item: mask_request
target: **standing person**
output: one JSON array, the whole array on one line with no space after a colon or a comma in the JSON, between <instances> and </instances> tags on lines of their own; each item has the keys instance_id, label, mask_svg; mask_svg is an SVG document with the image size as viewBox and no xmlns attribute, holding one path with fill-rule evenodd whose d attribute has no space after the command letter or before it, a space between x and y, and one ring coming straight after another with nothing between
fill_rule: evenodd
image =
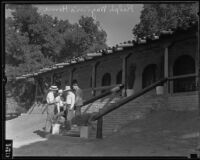
<instances>
[{"instance_id":1,"label":"standing person","mask_svg":"<svg viewBox=\"0 0 200 160\"><path fill-rule=\"evenodd\" d=\"M75 112L74 114L75 110L74 112L75 99L75 95L71 89L71 88L70 86L66 86L64 92L65 90L66 96L66 101L64 102L66 106L66 119L69 125L68 129L70 130L71 128L72 123L71 121L74 116Z\"/></svg>"},{"instance_id":2,"label":"standing person","mask_svg":"<svg viewBox=\"0 0 200 160\"><path fill-rule=\"evenodd\" d=\"M82 114L81 113L81 107L83 104L83 95L82 90L78 85L78 83L75 79L72 83L72 87L75 93L76 100L75 101L75 116Z\"/></svg>"},{"instance_id":3,"label":"standing person","mask_svg":"<svg viewBox=\"0 0 200 160\"><path fill-rule=\"evenodd\" d=\"M56 100L57 109L57 113L61 113L59 112L63 111L63 107L64 107L62 95L63 94L63 90L59 89L61 90L58 90L58 95L55 100Z\"/></svg>"},{"instance_id":4,"label":"standing person","mask_svg":"<svg viewBox=\"0 0 200 160\"><path fill-rule=\"evenodd\" d=\"M49 89L49 91L47 95L46 100L48 105L47 110L47 118L45 127L45 131L49 133L51 133L51 129L53 120L55 113L56 103L55 99L55 95L58 89L57 86L51 86Z\"/></svg>"}]
</instances>

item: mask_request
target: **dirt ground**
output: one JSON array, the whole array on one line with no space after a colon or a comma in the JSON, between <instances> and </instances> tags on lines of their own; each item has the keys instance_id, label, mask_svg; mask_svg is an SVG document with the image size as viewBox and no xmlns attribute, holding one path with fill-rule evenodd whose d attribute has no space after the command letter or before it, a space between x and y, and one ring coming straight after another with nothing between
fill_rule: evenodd
<instances>
[{"instance_id":1,"label":"dirt ground","mask_svg":"<svg viewBox=\"0 0 200 160\"><path fill-rule=\"evenodd\" d=\"M200 122L199 116L197 112L191 112L159 111L155 111L150 114L143 120L136 120L130 123L123 127L120 131L113 134L102 139L81 139L77 137L57 136L52 136L46 141L38 142L15 149L14 150L14 156L185 156L189 157L193 153L199 153L196 149L199 143L200 144L199 140Z\"/></svg>"}]
</instances>

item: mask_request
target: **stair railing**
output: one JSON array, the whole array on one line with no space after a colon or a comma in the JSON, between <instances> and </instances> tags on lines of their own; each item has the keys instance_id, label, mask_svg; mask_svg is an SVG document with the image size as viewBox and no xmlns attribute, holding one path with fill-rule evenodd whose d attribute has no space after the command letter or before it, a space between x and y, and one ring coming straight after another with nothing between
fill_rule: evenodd
<instances>
[{"instance_id":1,"label":"stair railing","mask_svg":"<svg viewBox=\"0 0 200 160\"><path fill-rule=\"evenodd\" d=\"M149 86L134 94L130 96L125 98L117 103L110 105L106 107L105 107L98 112L98 113L93 115L91 119L91 121L96 121L97 119L97 129L96 138L98 138L102 139L102 130L103 120L103 116L104 116L120 107L129 102L143 95L147 92L155 88L155 87L164 83L169 79L165 78L161 80L157 82L156 82Z\"/></svg>"},{"instance_id":2,"label":"stair railing","mask_svg":"<svg viewBox=\"0 0 200 160\"><path fill-rule=\"evenodd\" d=\"M124 88L124 85L122 84L118 84L120 85L113 85L112 88L109 87L111 87L112 86L107 87L100 87L92 89L94 90L105 90L105 88L109 88L110 88L109 90L104 92L105 93L101 93L100 95L93 97L90 99L82 103L84 104L79 107L82 107L89 104L94 102L95 101L99 99L107 96L120 91Z\"/></svg>"}]
</instances>

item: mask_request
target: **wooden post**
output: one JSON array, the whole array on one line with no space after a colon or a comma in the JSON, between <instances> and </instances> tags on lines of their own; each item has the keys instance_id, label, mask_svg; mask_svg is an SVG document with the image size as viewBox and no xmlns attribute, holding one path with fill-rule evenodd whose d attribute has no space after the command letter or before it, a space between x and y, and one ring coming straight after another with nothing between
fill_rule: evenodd
<instances>
[{"instance_id":1,"label":"wooden post","mask_svg":"<svg viewBox=\"0 0 200 160\"><path fill-rule=\"evenodd\" d=\"M97 122L97 127L96 138L98 139L102 139L103 137L102 131L103 125L103 117L102 117L98 119ZM99 110L99 111L100 112L102 109Z\"/></svg>"},{"instance_id":2,"label":"wooden post","mask_svg":"<svg viewBox=\"0 0 200 160\"><path fill-rule=\"evenodd\" d=\"M164 56L164 77L167 78L169 77L169 70L168 72L169 67L168 54L168 46L165 47ZM164 85L166 95L167 93L168 95L169 90L168 89L169 84L167 81ZM171 88L170 91L171 93Z\"/></svg>"},{"instance_id":3,"label":"wooden post","mask_svg":"<svg viewBox=\"0 0 200 160\"><path fill-rule=\"evenodd\" d=\"M97 65L100 63L96 62L92 64L92 88L93 90L96 86L96 71ZM94 89L93 91L93 95L91 96L95 96L96 95L96 91Z\"/></svg>"},{"instance_id":4,"label":"wooden post","mask_svg":"<svg viewBox=\"0 0 200 160\"><path fill-rule=\"evenodd\" d=\"M123 57L122 70L122 84L124 84L124 88L122 92L122 96L125 97L126 95L126 90L127 84L126 86L127 79L126 74L126 70L127 66L126 68L127 64L127 58L125 57Z\"/></svg>"},{"instance_id":5,"label":"wooden post","mask_svg":"<svg viewBox=\"0 0 200 160\"><path fill-rule=\"evenodd\" d=\"M72 85L73 75L73 69L70 69L69 77L69 81L70 87Z\"/></svg>"},{"instance_id":6,"label":"wooden post","mask_svg":"<svg viewBox=\"0 0 200 160\"><path fill-rule=\"evenodd\" d=\"M51 85L53 85L54 72L52 72L51 77Z\"/></svg>"},{"instance_id":7,"label":"wooden post","mask_svg":"<svg viewBox=\"0 0 200 160\"><path fill-rule=\"evenodd\" d=\"M35 94L35 100L37 104L37 100L38 90L38 85L37 78L34 78L36 87Z\"/></svg>"}]
</instances>

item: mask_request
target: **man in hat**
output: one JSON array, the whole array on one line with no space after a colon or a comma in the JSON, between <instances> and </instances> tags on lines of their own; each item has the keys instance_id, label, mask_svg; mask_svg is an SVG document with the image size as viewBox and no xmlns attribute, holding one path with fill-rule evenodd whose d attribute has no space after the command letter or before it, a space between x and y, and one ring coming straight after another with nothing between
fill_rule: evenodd
<instances>
[{"instance_id":1,"label":"man in hat","mask_svg":"<svg viewBox=\"0 0 200 160\"><path fill-rule=\"evenodd\" d=\"M66 123L67 121L69 125L68 127L69 131L71 128L72 121L71 123L71 121L74 116L75 112L74 110L75 100L75 95L71 89L71 88L70 86L66 86L64 91L66 94L65 93L66 99L66 101L64 102L66 106Z\"/></svg>"},{"instance_id":2,"label":"man in hat","mask_svg":"<svg viewBox=\"0 0 200 160\"><path fill-rule=\"evenodd\" d=\"M47 118L45 128L46 132L51 133L51 129L53 120L55 113L56 102L55 99L55 95L58 89L57 86L51 86L49 89L49 91L47 95L46 100L48 105L47 110Z\"/></svg>"}]
</instances>

